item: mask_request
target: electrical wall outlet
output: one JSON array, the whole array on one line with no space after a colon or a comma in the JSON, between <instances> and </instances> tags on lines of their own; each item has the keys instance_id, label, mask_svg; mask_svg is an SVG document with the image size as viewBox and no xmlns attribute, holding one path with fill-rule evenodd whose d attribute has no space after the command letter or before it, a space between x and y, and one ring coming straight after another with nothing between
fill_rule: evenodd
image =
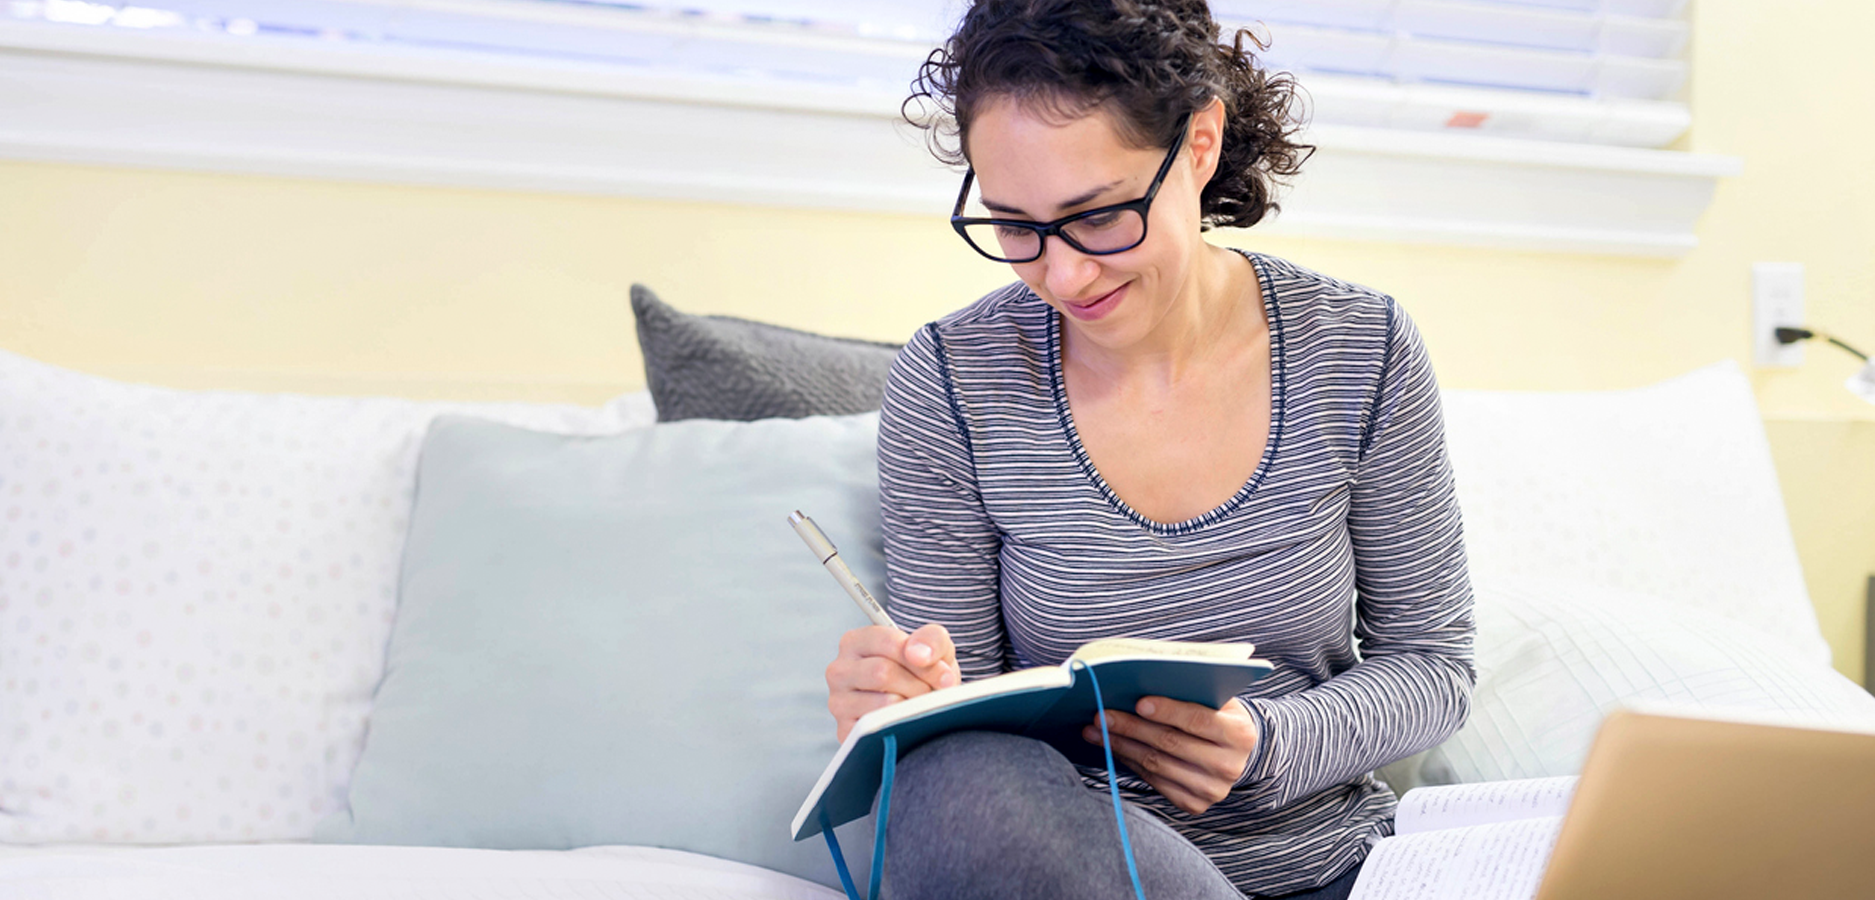
<instances>
[{"instance_id":1,"label":"electrical wall outlet","mask_svg":"<svg viewBox=\"0 0 1875 900\"><path fill-rule=\"evenodd\" d=\"M1804 352L1801 343L1782 345L1776 340L1775 329L1779 327L1799 327L1804 325L1804 266L1800 263L1759 262L1754 264L1752 271L1754 364L1761 368L1785 368L1801 366Z\"/></svg>"}]
</instances>

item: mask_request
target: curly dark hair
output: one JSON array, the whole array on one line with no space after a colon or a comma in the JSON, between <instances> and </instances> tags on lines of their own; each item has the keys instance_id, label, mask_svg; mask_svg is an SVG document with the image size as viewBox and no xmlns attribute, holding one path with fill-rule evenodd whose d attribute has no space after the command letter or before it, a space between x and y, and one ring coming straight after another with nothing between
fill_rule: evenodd
<instances>
[{"instance_id":1,"label":"curly dark hair","mask_svg":"<svg viewBox=\"0 0 1875 900\"><path fill-rule=\"evenodd\" d=\"M933 155L952 165L968 164L966 139L974 116L986 100L1008 97L1056 118L1074 118L1100 107L1112 112L1124 141L1138 148L1169 148L1186 116L1221 98L1228 116L1218 168L1201 193L1201 226L1251 227L1277 208L1273 189L1296 173L1315 148L1291 140L1303 121L1293 78L1260 68L1245 46L1268 47L1246 28L1238 30L1229 44L1223 44L1206 0L976 0L953 35L924 62L901 111L910 123L924 129Z\"/></svg>"}]
</instances>

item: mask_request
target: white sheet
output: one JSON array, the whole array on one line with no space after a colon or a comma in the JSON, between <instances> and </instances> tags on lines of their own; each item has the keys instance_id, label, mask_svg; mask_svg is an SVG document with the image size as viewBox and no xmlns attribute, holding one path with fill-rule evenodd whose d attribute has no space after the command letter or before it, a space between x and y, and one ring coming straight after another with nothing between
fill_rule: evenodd
<instances>
[{"instance_id":1,"label":"white sheet","mask_svg":"<svg viewBox=\"0 0 1875 900\"><path fill-rule=\"evenodd\" d=\"M798 878L746 865L678 851L640 847L596 847L564 852L296 844L259 844L142 848L86 845L0 848L0 895L11 900L105 900L256 900L263 897L284 900L586 900L629 897L633 900L829 900L843 895Z\"/></svg>"}]
</instances>

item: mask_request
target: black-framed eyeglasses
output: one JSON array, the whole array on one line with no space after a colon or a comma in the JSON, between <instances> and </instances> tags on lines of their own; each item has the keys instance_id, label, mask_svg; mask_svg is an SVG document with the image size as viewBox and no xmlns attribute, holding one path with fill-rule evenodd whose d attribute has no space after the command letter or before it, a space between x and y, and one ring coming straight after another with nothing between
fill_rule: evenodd
<instances>
[{"instance_id":1,"label":"black-framed eyeglasses","mask_svg":"<svg viewBox=\"0 0 1875 900\"><path fill-rule=\"evenodd\" d=\"M954 229L979 254L998 262L1019 264L1034 261L1042 256L1047 236L1058 236L1081 254L1110 255L1132 250L1146 239L1149 208L1182 145L1189 117L1180 122L1177 136L1143 197L1133 201L1088 209L1050 222L961 216L974 179L974 170L967 171L951 220Z\"/></svg>"}]
</instances>

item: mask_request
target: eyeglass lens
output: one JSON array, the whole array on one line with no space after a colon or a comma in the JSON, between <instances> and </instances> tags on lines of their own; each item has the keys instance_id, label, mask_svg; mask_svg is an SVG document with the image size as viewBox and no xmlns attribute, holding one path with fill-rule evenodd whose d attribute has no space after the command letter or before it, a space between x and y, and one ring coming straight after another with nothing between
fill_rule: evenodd
<instances>
[{"instance_id":1,"label":"eyeglass lens","mask_svg":"<svg viewBox=\"0 0 1875 900\"><path fill-rule=\"evenodd\" d=\"M1074 220L1061 226L1062 235L1080 251L1096 254L1119 252L1130 249L1142 242L1146 228L1145 219L1136 209L1106 211ZM965 226L966 237L980 251L1007 261L1028 261L1041 254L1041 238L1037 230L1015 226L986 223L974 223Z\"/></svg>"}]
</instances>

